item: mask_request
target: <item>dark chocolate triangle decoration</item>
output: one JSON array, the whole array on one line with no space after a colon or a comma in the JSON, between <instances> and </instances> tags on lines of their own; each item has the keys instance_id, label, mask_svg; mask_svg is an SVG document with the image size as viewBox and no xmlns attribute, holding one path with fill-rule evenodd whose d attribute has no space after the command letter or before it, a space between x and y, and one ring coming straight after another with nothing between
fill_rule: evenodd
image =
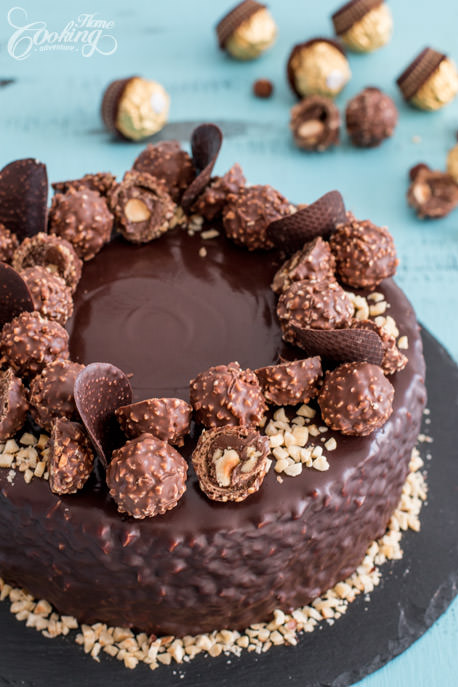
<instances>
[{"instance_id":1,"label":"dark chocolate triangle decoration","mask_svg":"<svg viewBox=\"0 0 458 687\"><path fill-rule=\"evenodd\" d=\"M223 137L221 129L215 124L207 123L196 127L192 133L191 140L192 157L197 176L186 190L181 201L182 206L187 209L208 184L211 178L212 174L222 143Z\"/></svg>"},{"instance_id":2,"label":"dark chocolate triangle decoration","mask_svg":"<svg viewBox=\"0 0 458 687\"><path fill-rule=\"evenodd\" d=\"M346 221L346 210L342 196L338 191L334 190L325 194L316 201L292 214L271 223L267 229L267 236L277 248L281 249L287 253L291 254L302 248L305 243L319 236L326 238L335 229L338 224Z\"/></svg>"},{"instance_id":3,"label":"dark chocolate triangle decoration","mask_svg":"<svg viewBox=\"0 0 458 687\"><path fill-rule=\"evenodd\" d=\"M91 363L82 370L76 379L74 389L74 395L76 406L97 454L104 465L108 464L112 451L122 445L125 441L125 437L121 431L114 412L119 406L131 404L132 400L132 391L130 383L126 375L118 368L108 363Z\"/></svg>"},{"instance_id":4,"label":"dark chocolate triangle decoration","mask_svg":"<svg viewBox=\"0 0 458 687\"><path fill-rule=\"evenodd\" d=\"M383 358L383 347L381 339L377 333L373 331L360 329L336 329L328 330L306 329L290 323L294 334L296 344L305 351L308 356L318 355L335 362L367 362L381 366Z\"/></svg>"},{"instance_id":5,"label":"dark chocolate triangle decoration","mask_svg":"<svg viewBox=\"0 0 458 687\"><path fill-rule=\"evenodd\" d=\"M47 210L48 182L46 165L34 159L28 158L14 161L3 168L0 172L0 223L4 224L11 232L15 233L20 241L29 236L46 231L47 221Z\"/></svg>"},{"instance_id":6,"label":"dark chocolate triangle decoration","mask_svg":"<svg viewBox=\"0 0 458 687\"><path fill-rule=\"evenodd\" d=\"M23 279L17 271L5 263L0 262L0 331L5 323L9 322L23 311L32 312L34 309L33 300L28 287Z\"/></svg>"}]
</instances>

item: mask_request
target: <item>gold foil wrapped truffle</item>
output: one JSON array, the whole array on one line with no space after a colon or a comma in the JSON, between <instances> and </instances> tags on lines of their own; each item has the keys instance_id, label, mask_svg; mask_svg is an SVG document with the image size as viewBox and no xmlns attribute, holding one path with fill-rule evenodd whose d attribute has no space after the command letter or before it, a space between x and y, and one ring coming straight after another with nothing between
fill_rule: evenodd
<instances>
[{"instance_id":1,"label":"gold foil wrapped truffle","mask_svg":"<svg viewBox=\"0 0 458 687\"><path fill-rule=\"evenodd\" d=\"M411 63L397 79L397 83L405 99L411 104L420 109L432 111L437 110L451 102L458 93L458 73L455 63L444 54L429 48L425 48Z\"/></svg>"},{"instance_id":2,"label":"gold foil wrapped truffle","mask_svg":"<svg viewBox=\"0 0 458 687\"><path fill-rule=\"evenodd\" d=\"M220 47L237 60L250 60L255 59L272 46L275 41L277 33L276 25L266 6L253 0L244 0L220 20L216 28Z\"/></svg>"},{"instance_id":3,"label":"gold foil wrapped truffle","mask_svg":"<svg viewBox=\"0 0 458 687\"><path fill-rule=\"evenodd\" d=\"M458 185L458 142L449 152L447 158L447 171L453 178Z\"/></svg>"},{"instance_id":4,"label":"gold foil wrapped truffle","mask_svg":"<svg viewBox=\"0 0 458 687\"><path fill-rule=\"evenodd\" d=\"M287 73L290 86L300 98L314 94L331 97L335 97L344 87L351 77L351 73L348 61L342 48L337 42L323 38L316 38L295 46L290 54L287 65Z\"/></svg>"},{"instance_id":5,"label":"gold foil wrapped truffle","mask_svg":"<svg viewBox=\"0 0 458 687\"><path fill-rule=\"evenodd\" d=\"M344 44L350 49L356 52L371 52L378 49L388 43L392 35L393 21L390 9L382 0L351 0L333 14L332 19L335 31Z\"/></svg>"},{"instance_id":6,"label":"gold foil wrapped truffle","mask_svg":"<svg viewBox=\"0 0 458 687\"><path fill-rule=\"evenodd\" d=\"M148 137L160 131L167 122L170 104L170 97L162 85L157 82L135 76L127 79L116 80L110 84L105 91L102 102L102 118L108 130L130 140L140 140Z\"/></svg>"}]
</instances>

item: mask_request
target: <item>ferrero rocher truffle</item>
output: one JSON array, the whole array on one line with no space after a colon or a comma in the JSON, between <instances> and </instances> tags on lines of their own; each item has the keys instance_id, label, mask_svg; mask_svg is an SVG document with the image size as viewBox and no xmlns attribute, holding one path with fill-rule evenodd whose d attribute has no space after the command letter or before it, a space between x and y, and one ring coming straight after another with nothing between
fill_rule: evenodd
<instances>
[{"instance_id":1,"label":"ferrero rocher truffle","mask_svg":"<svg viewBox=\"0 0 458 687\"><path fill-rule=\"evenodd\" d=\"M334 280L318 282L302 281L292 283L281 295L277 305L277 314L282 328L284 340L294 342L295 338L292 324L303 328L322 329L336 329L349 326L353 313L353 306L348 296L339 284Z\"/></svg>"},{"instance_id":2,"label":"ferrero rocher truffle","mask_svg":"<svg viewBox=\"0 0 458 687\"><path fill-rule=\"evenodd\" d=\"M272 46L275 41L277 33L276 25L266 6L254 0L244 0L220 20L216 28L220 47L225 50L233 57L240 60L248 60L255 59Z\"/></svg>"},{"instance_id":3,"label":"ferrero rocher truffle","mask_svg":"<svg viewBox=\"0 0 458 687\"><path fill-rule=\"evenodd\" d=\"M318 398L323 420L327 426L346 435L365 436L383 426L392 413L392 403L394 396L394 388L386 378L381 367L365 362L352 362L341 365L332 371L326 373L323 386Z\"/></svg>"},{"instance_id":4,"label":"ferrero rocher truffle","mask_svg":"<svg viewBox=\"0 0 458 687\"><path fill-rule=\"evenodd\" d=\"M94 454L89 440L81 424L70 421L63 417L53 419L51 431L49 466L49 483L52 492L59 494L74 494L84 486L91 474L94 463Z\"/></svg>"},{"instance_id":5,"label":"ferrero rocher truffle","mask_svg":"<svg viewBox=\"0 0 458 687\"><path fill-rule=\"evenodd\" d=\"M305 98L291 109L290 126L296 146L305 150L322 152L330 147L339 143L340 127L341 123L339 110L330 98L318 95L312 95Z\"/></svg>"},{"instance_id":6,"label":"ferrero rocher truffle","mask_svg":"<svg viewBox=\"0 0 458 687\"><path fill-rule=\"evenodd\" d=\"M207 221L211 221L220 216L228 200L229 194L237 195L245 185L246 181L239 163L235 163L222 177L215 177L199 196L191 207L191 212L201 216Z\"/></svg>"},{"instance_id":7,"label":"ferrero rocher truffle","mask_svg":"<svg viewBox=\"0 0 458 687\"><path fill-rule=\"evenodd\" d=\"M286 289L294 282L305 280L312 282L318 282L326 280L330 280L334 279L335 262L334 258L330 250L328 242L324 241L320 236L310 242L304 245L303 249L298 251L282 265L275 275L271 287L274 292L279 294Z\"/></svg>"},{"instance_id":8,"label":"ferrero rocher truffle","mask_svg":"<svg viewBox=\"0 0 458 687\"><path fill-rule=\"evenodd\" d=\"M85 261L92 259L110 239L113 226L113 215L109 210L105 199L96 192L89 189L79 189L70 188L65 194L58 193L53 197L49 215L49 232L69 241L73 246L78 256Z\"/></svg>"},{"instance_id":9,"label":"ferrero rocher truffle","mask_svg":"<svg viewBox=\"0 0 458 687\"><path fill-rule=\"evenodd\" d=\"M415 58L398 78L397 83L405 99L411 104L422 110L437 110L449 103L454 99L458 92L458 73L455 63L444 54L427 47Z\"/></svg>"},{"instance_id":10,"label":"ferrero rocher truffle","mask_svg":"<svg viewBox=\"0 0 458 687\"><path fill-rule=\"evenodd\" d=\"M46 366L31 382L29 399L31 415L38 425L44 429L49 431L55 417L64 417L70 420L76 413L76 409L73 391L76 378L79 373L85 366L68 360L55 360Z\"/></svg>"},{"instance_id":11,"label":"ferrero rocher truffle","mask_svg":"<svg viewBox=\"0 0 458 687\"><path fill-rule=\"evenodd\" d=\"M148 433L143 433L113 452L111 462L107 469L106 477L110 494L115 501L119 512L126 513L137 519L163 514L176 506L186 489L187 464L183 457L170 445Z\"/></svg>"},{"instance_id":12,"label":"ferrero rocher truffle","mask_svg":"<svg viewBox=\"0 0 458 687\"><path fill-rule=\"evenodd\" d=\"M381 364L382 369L387 376L403 369L407 365L408 359L397 347L395 338L383 327L377 325L373 320L362 320L354 319L351 326L354 329L363 329L376 332L381 339L383 351L383 358Z\"/></svg>"},{"instance_id":13,"label":"ferrero rocher truffle","mask_svg":"<svg viewBox=\"0 0 458 687\"><path fill-rule=\"evenodd\" d=\"M231 501L240 502L246 499L249 495L258 491L271 464L268 458L270 448L268 438L259 434L255 429L248 427L240 427L226 426L202 432L192 456L192 461L202 490L210 499L223 502Z\"/></svg>"},{"instance_id":14,"label":"ferrero rocher truffle","mask_svg":"<svg viewBox=\"0 0 458 687\"><path fill-rule=\"evenodd\" d=\"M449 151L447 158L447 173L453 177L454 181L458 184L458 143ZM1 253L1 247L0 250Z\"/></svg>"},{"instance_id":15,"label":"ferrero rocher truffle","mask_svg":"<svg viewBox=\"0 0 458 687\"><path fill-rule=\"evenodd\" d=\"M354 288L366 288L373 289L385 279L394 275L398 264L393 238L386 227L380 227L367 220L359 220L349 213L346 224L340 225L331 237L329 244L336 261L336 270L341 282Z\"/></svg>"},{"instance_id":16,"label":"ferrero rocher truffle","mask_svg":"<svg viewBox=\"0 0 458 687\"><path fill-rule=\"evenodd\" d=\"M248 369L243 370L237 361L225 365L220 365L212 367L196 376L190 383L190 400L195 412L195 419L207 428L230 424L235 425L260 425L264 417L266 406L259 382L254 372Z\"/></svg>"},{"instance_id":17,"label":"ferrero rocher truffle","mask_svg":"<svg viewBox=\"0 0 458 687\"><path fill-rule=\"evenodd\" d=\"M295 405L299 403L306 403L317 395L322 374L321 358L316 356L301 360L289 361L255 370L267 402L277 405Z\"/></svg>"},{"instance_id":18,"label":"ferrero rocher truffle","mask_svg":"<svg viewBox=\"0 0 458 687\"><path fill-rule=\"evenodd\" d=\"M21 380L15 376L12 369L10 368L0 372L0 441L5 441L15 435L23 426L28 408L26 390Z\"/></svg>"},{"instance_id":19,"label":"ferrero rocher truffle","mask_svg":"<svg viewBox=\"0 0 458 687\"><path fill-rule=\"evenodd\" d=\"M59 358L64 359L69 359L68 341L69 337L67 332L60 324L43 318L40 313L34 311L22 313L4 325L0 335L0 347L1 357L0 362L8 364L17 372L19 376L28 378L36 375L48 364Z\"/></svg>"},{"instance_id":20,"label":"ferrero rocher truffle","mask_svg":"<svg viewBox=\"0 0 458 687\"><path fill-rule=\"evenodd\" d=\"M324 38L318 38L296 45L293 49L288 59L287 70L289 82L294 92L301 98L316 94L333 98L340 92L351 78L351 73L348 61L342 48L338 43Z\"/></svg>"},{"instance_id":21,"label":"ferrero rocher truffle","mask_svg":"<svg viewBox=\"0 0 458 687\"><path fill-rule=\"evenodd\" d=\"M70 188L74 188L76 190L87 189L98 192L101 196L106 196L111 189L115 182L115 178L110 172L100 172L96 173L89 173L78 179L52 183L53 190L60 193L66 193Z\"/></svg>"},{"instance_id":22,"label":"ferrero rocher truffle","mask_svg":"<svg viewBox=\"0 0 458 687\"><path fill-rule=\"evenodd\" d=\"M350 0L332 15L335 32L346 46L355 52L370 52L378 49L388 43L392 35L393 21L390 9L383 0Z\"/></svg>"},{"instance_id":23,"label":"ferrero rocher truffle","mask_svg":"<svg viewBox=\"0 0 458 687\"><path fill-rule=\"evenodd\" d=\"M35 266L24 269L20 274L29 288L33 301L34 309L39 312L46 318L57 322L63 326L71 316L73 312L73 302L71 290L60 276L51 272L47 268L40 266Z\"/></svg>"},{"instance_id":24,"label":"ferrero rocher truffle","mask_svg":"<svg viewBox=\"0 0 458 687\"><path fill-rule=\"evenodd\" d=\"M164 87L160 83L136 76L114 81L106 88L103 97L101 110L102 118L108 130L130 140L138 141L154 134L161 130L167 122L170 104L170 98Z\"/></svg>"},{"instance_id":25,"label":"ferrero rocher truffle","mask_svg":"<svg viewBox=\"0 0 458 687\"><path fill-rule=\"evenodd\" d=\"M353 144L360 147L376 147L385 139L392 136L397 123L398 117L397 109L392 99L377 88L367 87L348 102L346 109L346 125L348 134Z\"/></svg>"},{"instance_id":26,"label":"ferrero rocher truffle","mask_svg":"<svg viewBox=\"0 0 458 687\"><path fill-rule=\"evenodd\" d=\"M14 253L18 247L19 243L16 235L8 230L5 225L0 223L0 260L7 263L11 263L12 259Z\"/></svg>"},{"instance_id":27,"label":"ferrero rocher truffle","mask_svg":"<svg viewBox=\"0 0 458 687\"><path fill-rule=\"evenodd\" d=\"M133 438L145 433L150 433L162 440L181 447L184 442L184 436L190 432L190 427L192 411L192 406L183 400L176 398L152 398L128 405L122 406L115 411L119 424L127 437Z\"/></svg>"},{"instance_id":28,"label":"ferrero rocher truffle","mask_svg":"<svg viewBox=\"0 0 458 687\"><path fill-rule=\"evenodd\" d=\"M174 202L178 202L183 194L195 177L195 172L191 157L187 152L182 149L178 141L173 140L160 142L156 144L148 144L136 159L132 168L138 172L147 173L154 177L164 184L166 190L172 198Z\"/></svg>"},{"instance_id":29,"label":"ferrero rocher truffle","mask_svg":"<svg viewBox=\"0 0 458 687\"><path fill-rule=\"evenodd\" d=\"M431 170L427 165L419 164L410 170L411 183L408 189L407 194L408 203L412 206L420 218L438 219L447 215L458 206L458 185L454 178L449 174L436 170Z\"/></svg>"},{"instance_id":30,"label":"ferrero rocher truffle","mask_svg":"<svg viewBox=\"0 0 458 687\"><path fill-rule=\"evenodd\" d=\"M176 206L160 181L149 174L136 171L127 171L121 183L115 187L110 195L109 202L117 221L119 230L128 241L135 243L145 243L159 237L169 229L173 220Z\"/></svg>"},{"instance_id":31,"label":"ferrero rocher truffle","mask_svg":"<svg viewBox=\"0 0 458 687\"><path fill-rule=\"evenodd\" d=\"M29 267L42 266L62 277L73 293L81 277L82 267L82 261L78 257L71 243L60 237L41 232L24 240L14 254L12 263L14 268L20 272Z\"/></svg>"},{"instance_id":32,"label":"ferrero rocher truffle","mask_svg":"<svg viewBox=\"0 0 458 687\"><path fill-rule=\"evenodd\" d=\"M223 224L226 235L236 243L245 247L250 250L273 248L273 244L267 236L267 228L270 223L292 212L292 207L288 200L272 187L268 185L256 185L241 188L237 194L230 194L223 212Z\"/></svg>"}]
</instances>

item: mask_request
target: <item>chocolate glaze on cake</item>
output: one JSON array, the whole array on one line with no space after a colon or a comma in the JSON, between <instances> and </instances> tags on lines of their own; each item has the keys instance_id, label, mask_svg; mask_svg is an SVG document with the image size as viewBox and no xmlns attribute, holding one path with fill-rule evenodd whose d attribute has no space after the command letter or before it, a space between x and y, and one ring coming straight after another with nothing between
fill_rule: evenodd
<instances>
[{"instance_id":1,"label":"chocolate glaze on cake","mask_svg":"<svg viewBox=\"0 0 458 687\"><path fill-rule=\"evenodd\" d=\"M137 627L149 632L184 635L225 627L241 628L268 617L274 608L291 609L305 604L349 574L358 566L370 541L381 535L399 498L407 473L411 450L416 441L425 400L422 346L413 308L391 279L378 287L390 305L390 313L409 342L407 367L390 378L395 389L393 414L384 426L368 437L348 437L330 432L338 441L327 472L305 469L300 476L279 481L271 469L258 492L239 504L211 502L201 491L190 463L187 490L175 509L161 516L140 521L118 514L102 480L93 477L81 493L60 497L52 493L47 482L36 479L27 485L19 474L10 485L6 471L0 470L0 570L3 578L29 590L35 597L48 599L62 613L75 615L83 622ZM187 397L188 380L210 366L235 360L254 369L277 362L279 353L287 353L275 313L275 298L269 286L280 263L272 253L249 253L222 239L205 242L208 253L204 259L198 253L202 240L177 231L141 248L114 241L86 266L75 297L75 315L69 328L71 358L79 362L108 361L131 373L135 399L157 396ZM194 432L181 451L188 460L199 432Z\"/></svg>"}]
</instances>

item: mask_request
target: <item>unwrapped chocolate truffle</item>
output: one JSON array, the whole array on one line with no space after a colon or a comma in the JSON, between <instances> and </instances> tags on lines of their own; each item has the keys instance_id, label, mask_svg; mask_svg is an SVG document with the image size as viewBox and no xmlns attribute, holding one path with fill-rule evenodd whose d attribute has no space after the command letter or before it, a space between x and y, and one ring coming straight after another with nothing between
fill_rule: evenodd
<instances>
[{"instance_id":1,"label":"unwrapped chocolate truffle","mask_svg":"<svg viewBox=\"0 0 458 687\"><path fill-rule=\"evenodd\" d=\"M72 292L63 279L58 275L49 271L46 267L38 266L34 266L25 269L20 273L31 293L35 310L39 312L46 318L57 322L63 326L71 316L73 312L73 305Z\"/></svg>"},{"instance_id":2,"label":"unwrapped chocolate truffle","mask_svg":"<svg viewBox=\"0 0 458 687\"><path fill-rule=\"evenodd\" d=\"M386 227L378 227L369 220L359 220L349 213L346 223L338 226L331 238L329 244L336 261L336 270L339 277L342 282L354 288L366 288L373 289L385 279L394 275L398 264L393 238Z\"/></svg>"},{"instance_id":3,"label":"unwrapped chocolate truffle","mask_svg":"<svg viewBox=\"0 0 458 687\"><path fill-rule=\"evenodd\" d=\"M294 282L305 280L312 282L316 282L334 279L335 260L330 250L328 242L324 241L321 237L317 237L291 256L280 268L275 275L271 287L274 292L279 294L286 289Z\"/></svg>"},{"instance_id":4,"label":"unwrapped chocolate truffle","mask_svg":"<svg viewBox=\"0 0 458 687\"><path fill-rule=\"evenodd\" d=\"M115 410L115 414L122 429L128 438L133 438L143 433L150 433L162 440L181 447L184 442L184 436L190 432L190 427L192 411L192 406L183 400L176 398L152 398L128 405L122 406Z\"/></svg>"},{"instance_id":5,"label":"unwrapped chocolate truffle","mask_svg":"<svg viewBox=\"0 0 458 687\"><path fill-rule=\"evenodd\" d=\"M19 243L16 235L8 230L5 225L0 223L0 260L7 263L11 263L14 253L18 247Z\"/></svg>"},{"instance_id":6,"label":"unwrapped chocolate truffle","mask_svg":"<svg viewBox=\"0 0 458 687\"><path fill-rule=\"evenodd\" d=\"M106 478L110 493L117 505L119 512L126 513L137 519L163 514L176 506L186 489L187 464L183 457L170 445L148 433L144 433L134 439L127 441L125 445L113 452L111 462L107 469Z\"/></svg>"},{"instance_id":7,"label":"unwrapped chocolate truffle","mask_svg":"<svg viewBox=\"0 0 458 687\"><path fill-rule=\"evenodd\" d=\"M388 43L392 35L393 21L390 9L383 0L350 0L332 15L335 32L346 46L355 52L371 52L378 49Z\"/></svg>"},{"instance_id":8,"label":"unwrapped chocolate truffle","mask_svg":"<svg viewBox=\"0 0 458 687\"><path fill-rule=\"evenodd\" d=\"M215 177L199 196L191 207L191 212L203 217L205 220L210 221L220 217L228 200L230 194L237 195L245 185L246 180L242 170L239 164L235 163L222 177Z\"/></svg>"},{"instance_id":9,"label":"unwrapped chocolate truffle","mask_svg":"<svg viewBox=\"0 0 458 687\"><path fill-rule=\"evenodd\" d=\"M260 425L264 417L266 406L259 382L254 372L248 369L243 370L237 361L225 365L220 365L212 367L196 376L190 383L190 400L195 412L195 419L207 428L229 424L236 425Z\"/></svg>"},{"instance_id":10,"label":"unwrapped chocolate truffle","mask_svg":"<svg viewBox=\"0 0 458 687\"><path fill-rule=\"evenodd\" d=\"M73 293L81 277L82 269L82 261L78 257L71 243L60 237L41 232L24 240L14 254L12 263L14 268L20 272L29 267L42 266L62 277Z\"/></svg>"},{"instance_id":11,"label":"unwrapped chocolate truffle","mask_svg":"<svg viewBox=\"0 0 458 687\"><path fill-rule=\"evenodd\" d=\"M300 98L315 94L331 97L335 97L344 87L351 78L351 73L348 61L342 48L337 42L324 38L316 38L294 46L288 60L287 71L289 82L292 89Z\"/></svg>"},{"instance_id":12,"label":"unwrapped chocolate truffle","mask_svg":"<svg viewBox=\"0 0 458 687\"><path fill-rule=\"evenodd\" d=\"M97 173L88 173L78 179L52 183L52 187L56 192L65 193L71 188L76 190L87 189L94 191L105 197L111 189L115 182L115 176L108 172L99 172Z\"/></svg>"},{"instance_id":13,"label":"unwrapped chocolate truffle","mask_svg":"<svg viewBox=\"0 0 458 687\"><path fill-rule=\"evenodd\" d=\"M110 195L109 202L117 221L120 232L128 241L135 243L145 243L159 237L171 227L176 207L171 197L165 190L163 183L149 174L136 171L127 171L122 182L115 187Z\"/></svg>"},{"instance_id":14,"label":"unwrapped chocolate truffle","mask_svg":"<svg viewBox=\"0 0 458 687\"><path fill-rule=\"evenodd\" d=\"M49 468L49 483L52 492L58 494L74 494L84 486L91 474L94 463L94 454L89 440L81 424L70 421L63 417L54 418L51 430Z\"/></svg>"},{"instance_id":15,"label":"unwrapped chocolate truffle","mask_svg":"<svg viewBox=\"0 0 458 687\"><path fill-rule=\"evenodd\" d=\"M339 110L330 98L318 95L312 95L305 98L291 109L290 126L296 146L305 150L322 152L330 147L339 143L340 129L341 122Z\"/></svg>"},{"instance_id":16,"label":"unwrapped chocolate truffle","mask_svg":"<svg viewBox=\"0 0 458 687\"><path fill-rule=\"evenodd\" d=\"M77 190L70 188L65 194L58 193L53 197L49 215L49 232L69 241L73 246L78 256L85 261L92 259L110 239L113 226L113 215L109 210L105 198L101 197L97 192L86 189Z\"/></svg>"},{"instance_id":17,"label":"unwrapped chocolate truffle","mask_svg":"<svg viewBox=\"0 0 458 687\"><path fill-rule=\"evenodd\" d=\"M55 417L63 417L70 419L76 415L76 409L73 390L77 375L85 366L68 360L55 360L46 366L31 382L29 398L31 415L37 424L44 429L49 431Z\"/></svg>"},{"instance_id":18,"label":"unwrapped chocolate truffle","mask_svg":"<svg viewBox=\"0 0 458 687\"><path fill-rule=\"evenodd\" d=\"M326 373L323 386L318 398L323 420L331 429L339 431L347 435L364 436L368 435L385 424L392 412L392 403L394 396L394 388L386 378L379 366L364 362L352 362L341 365L332 371Z\"/></svg>"},{"instance_id":19,"label":"unwrapped chocolate truffle","mask_svg":"<svg viewBox=\"0 0 458 687\"><path fill-rule=\"evenodd\" d=\"M411 104L420 109L433 111L439 109L453 100L458 92L458 73L455 63L444 54L427 47L415 58L398 78L396 82L400 89L404 98Z\"/></svg>"},{"instance_id":20,"label":"unwrapped chocolate truffle","mask_svg":"<svg viewBox=\"0 0 458 687\"><path fill-rule=\"evenodd\" d=\"M458 206L458 184L450 174L437 170L431 170L427 165L419 164L410 170L410 175L411 183L407 192L407 198L409 205L413 207L419 218L439 219L447 215Z\"/></svg>"},{"instance_id":21,"label":"unwrapped chocolate truffle","mask_svg":"<svg viewBox=\"0 0 458 687\"><path fill-rule=\"evenodd\" d=\"M226 235L236 243L251 250L272 248L273 244L267 236L267 228L271 222L289 214L293 211L293 207L286 198L269 185L256 185L241 188L237 194L231 194L223 212L223 224Z\"/></svg>"},{"instance_id":22,"label":"unwrapped chocolate truffle","mask_svg":"<svg viewBox=\"0 0 458 687\"><path fill-rule=\"evenodd\" d=\"M172 140L147 145L134 162L133 169L139 172L146 172L157 179L164 184L166 190L172 198L174 202L178 203L183 194L195 177L195 170L190 155L182 149L178 141Z\"/></svg>"},{"instance_id":23,"label":"unwrapped chocolate truffle","mask_svg":"<svg viewBox=\"0 0 458 687\"><path fill-rule=\"evenodd\" d=\"M105 125L110 132L131 140L137 141L153 135L162 129L167 122L170 105L170 98L163 86L159 83L151 80L147 80L137 76L116 80L110 83L103 94L101 113Z\"/></svg>"},{"instance_id":24,"label":"unwrapped chocolate truffle","mask_svg":"<svg viewBox=\"0 0 458 687\"><path fill-rule=\"evenodd\" d=\"M377 88L367 87L348 102L346 109L346 123L347 131L352 143L359 147L375 147L381 144L383 140L392 136L398 120L398 111L392 99Z\"/></svg>"},{"instance_id":25,"label":"unwrapped chocolate truffle","mask_svg":"<svg viewBox=\"0 0 458 687\"><path fill-rule=\"evenodd\" d=\"M363 329L376 332L382 342L383 354L383 358L381 364L382 369L386 375L390 375L405 368L408 361L407 357L397 347L395 338L384 327L377 325L373 320L364 320L354 319L350 328L357 329Z\"/></svg>"},{"instance_id":26,"label":"unwrapped chocolate truffle","mask_svg":"<svg viewBox=\"0 0 458 687\"><path fill-rule=\"evenodd\" d=\"M268 438L259 434L255 429L247 427L237 427L228 426L204 431L201 435L192 456L192 461L202 490L210 499L223 502L231 501L240 502L246 499L250 495L258 491L271 464L268 458L270 448Z\"/></svg>"},{"instance_id":27,"label":"unwrapped chocolate truffle","mask_svg":"<svg viewBox=\"0 0 458 687\"><path fill-rule=\"evenodd\" d=\"M20 430L24 423L29 406L27 399L26 390L21 380L15 376L12 369L10 368L0 372L0 441L3 442L12 437Z\"/></svg>"},{"instance_id":28,"label":"unwrapped chocolate truffle","mask_svg":"<svg viewBox=\"0 0 458 687\"><path fill-rule=\"evenodd\" d=\"M273 404L281 406L286 405L295 405L299 403L306 403L317 395L322 374L321 360L319 356L314 356L303 360L289 361L255 370L267 402Z\"/></svg>"},{"instance_id":29,"label":"unwrapped chocolate truffle","mask_svg":"<svg viewBox=\"0 0 458 687\"><path fill-rule=\"evenodd\" d=\"M272 46L275 41L277 33L276 25L265 5L253 0L244 0L235 7L221 19L216 28L220 48L226 51L233 57L240 60L248 60L255 59Z\"/></svg>"}]
</instances>

